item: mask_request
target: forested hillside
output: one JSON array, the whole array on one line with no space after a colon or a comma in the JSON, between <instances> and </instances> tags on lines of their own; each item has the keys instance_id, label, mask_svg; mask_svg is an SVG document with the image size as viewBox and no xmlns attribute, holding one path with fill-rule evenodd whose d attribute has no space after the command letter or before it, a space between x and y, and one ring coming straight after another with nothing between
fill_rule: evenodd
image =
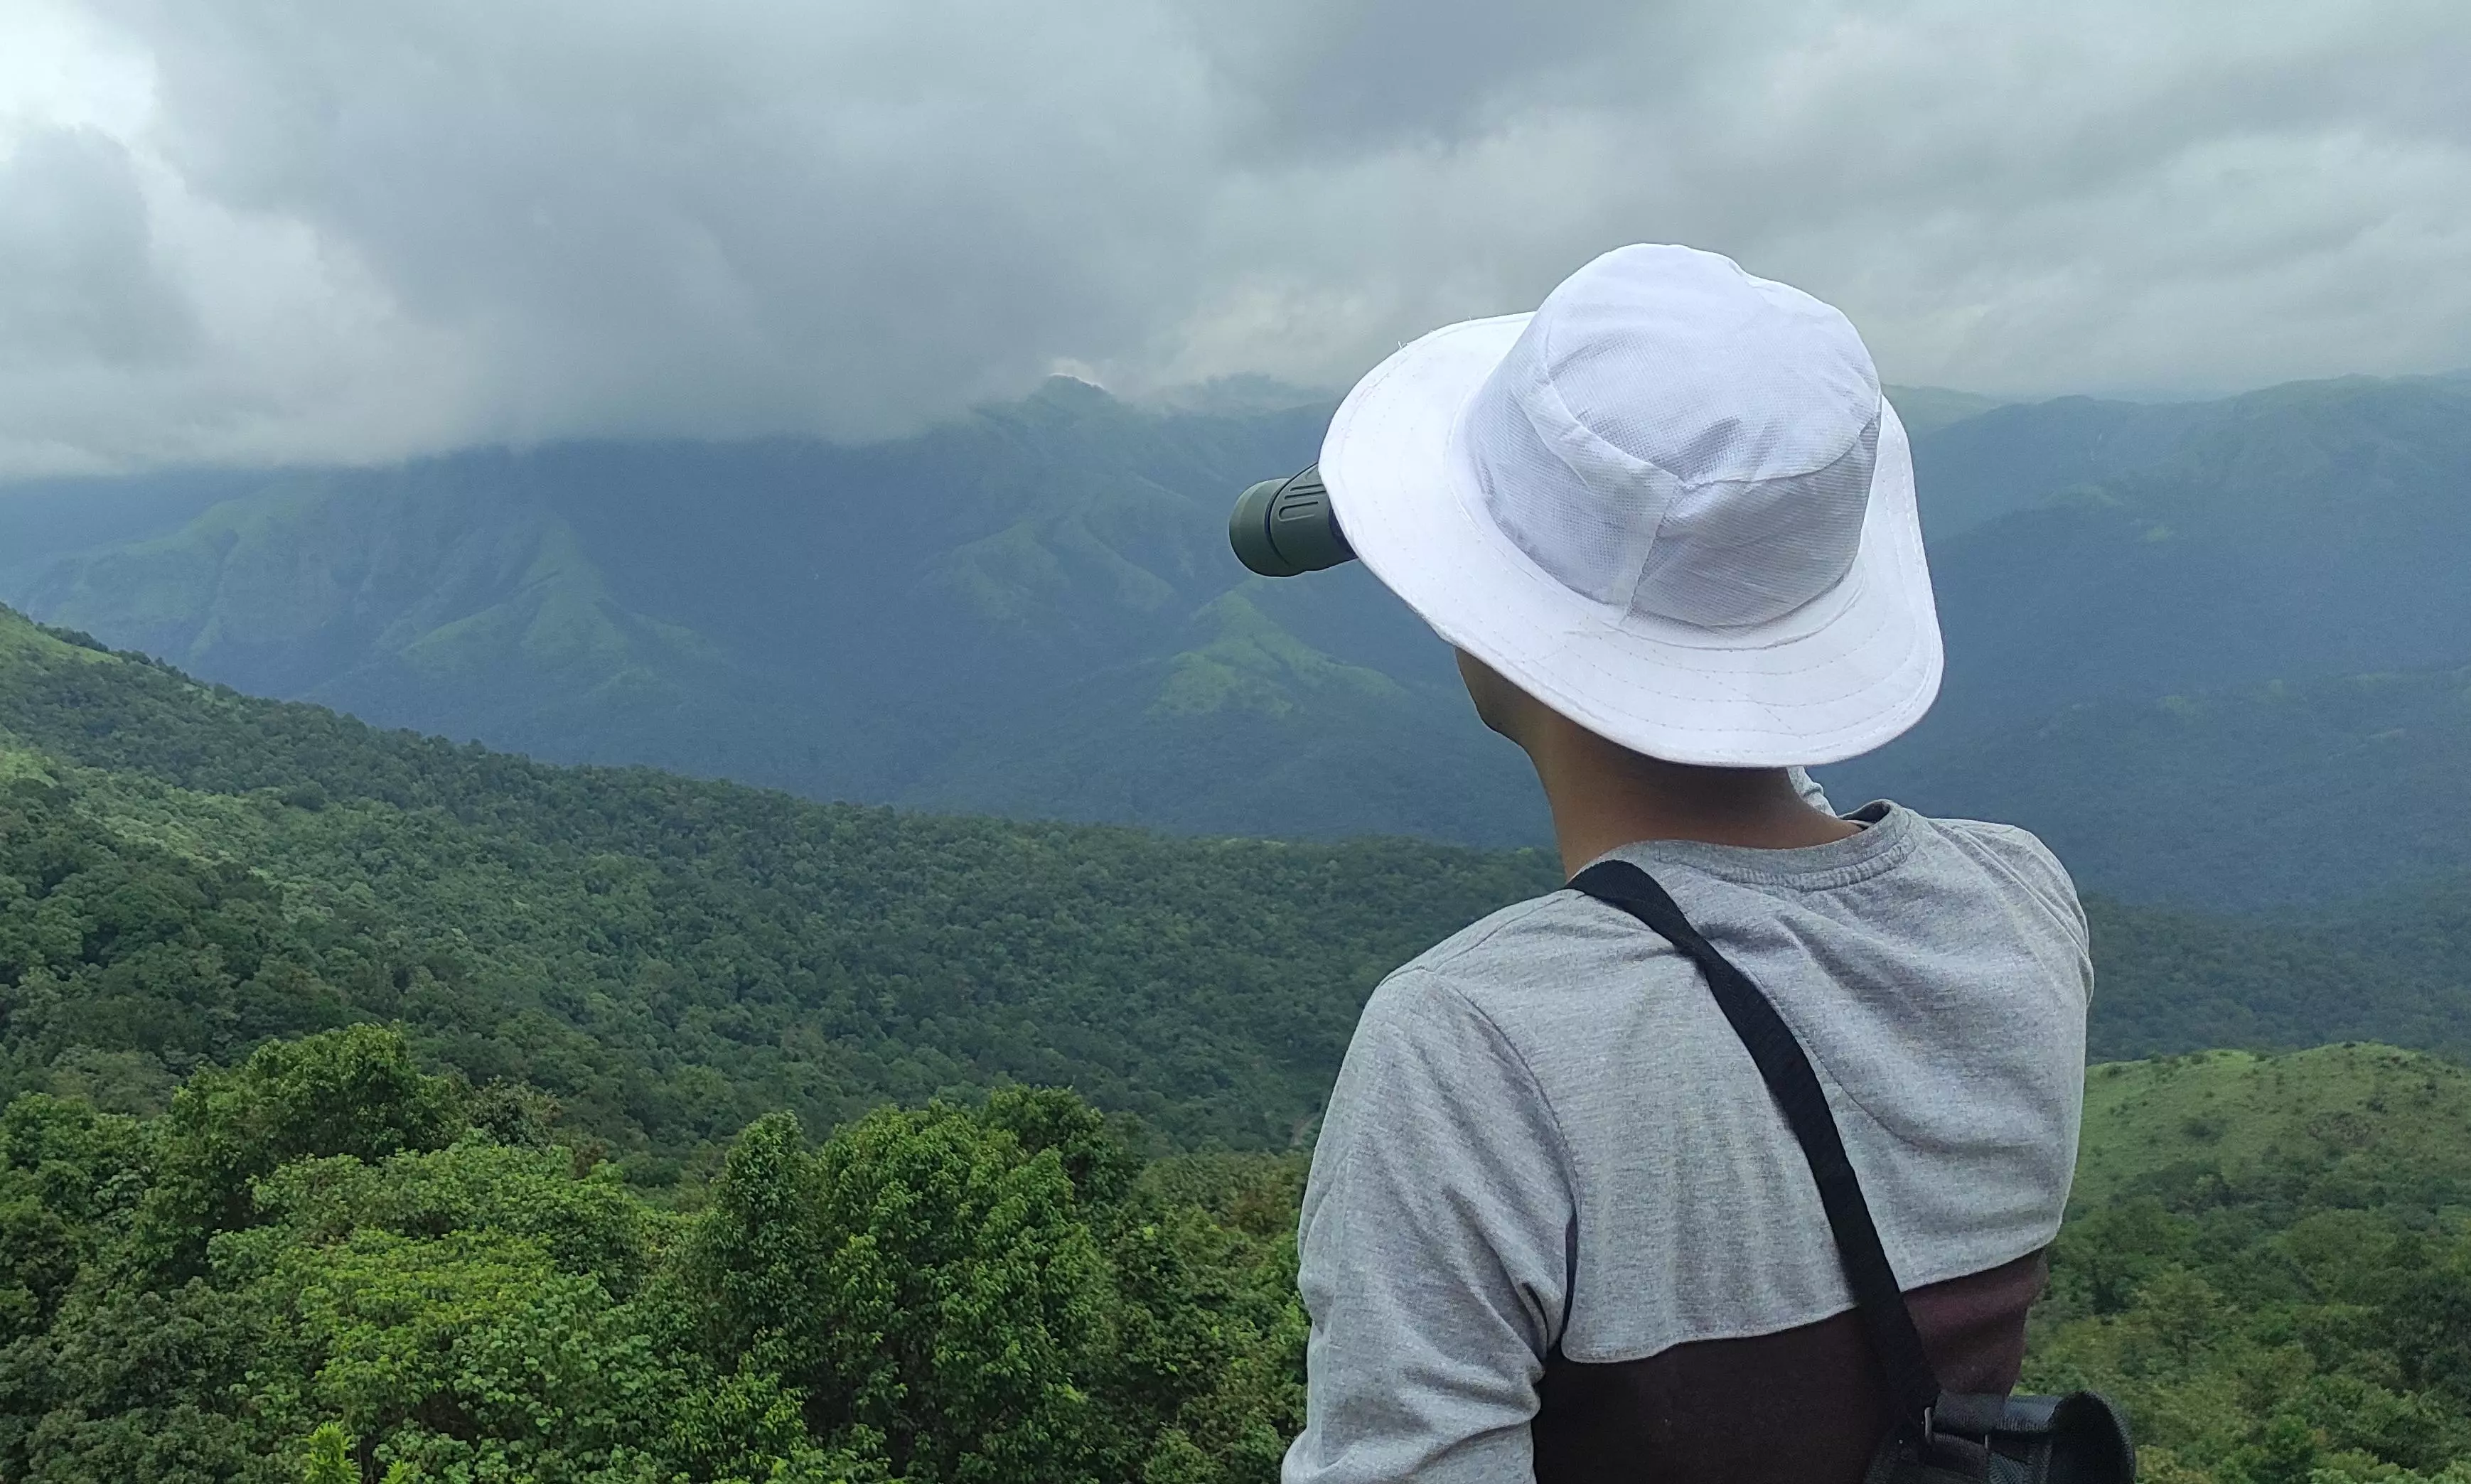
<instances>
[{"instance_id":1,"label":"forested hillside","mask_svg":"<svg viewBox=\"0 0 2471 1484\"><path fill-rule=\"evenodd\" d=\"M1302 1322L1292 1288L1299 1153L1362 996L1389 966L1492 905L1551 884L1547 859L1395 840L1305 846L894 813L639 771L554 767L219 690L0 613L0 1477L48 1481L835 1480L1266 1482L1300 1418ZM2458 1065L2366 1046L2268 1058L2210 1053L2091 1072L2081 1197L2035 1323L2034 1385L2101 1384L2134 1408L2152 1479L2249 1484L2462 1481L2471 1399L2471 1085ZM2443 896L2275 926L2097 904L2096 1053L2379 1034L2464 1048L2459 914Z\"/></svg>"},{"instance_id":2,"label":"forested hillside","mask_svg":"<svg viewBox=\"0 0 2471 1484\"><path fill-rule=\"evenodd\" d=\"M1125 830L903 815L639 771L561 768L365 726L318 709L213 693L155 665L82 648L0 615L1 988L10 1084L89 1086L141 1107L189 1066L243 1055L255 1039L374 1016L412 1024L426 1052L481 1079L508 1076L554 1091L594 1130L634 1152L689 1150L777 1107L827 1126L881 1100L1013 1080L1068 1083L1185 1138L1285 1146L1310 1119L1363 998L1389 968L1475 916L1551 883L1544 860L1385 839L1326 845L1180 840Z\"/></svg>"},{"instance_id":3,"label":"forested hillside","mask_svg":"<svg viewBox=\"0 0 2471 1484\"><path fill-rule=\"evenodd\" d=\"M784 1108L823 1128L876 1105L1015 1081L1068 1085L1178 1140L1279 1149L1306 1136L1364 997L1387 970L1490 908L1556 885L1557 864L1541 853L1485 853L1398 838L1315 844L1176 838L1119 829L917 815L833 805L644 771L555 767L205 688L150 661L103 653L0 613L0 1093L48 1089L126 1110L154 1109L193 1068L235 1061L262 1040L371 1019L404 1024L423 1056L482 1084L505 1078L550 1091L640 1179L666 1181L759 1114ZM2096 903L2095 1055L2371 1038L2471 1050L2471 998L2460 966L2471 930L2454 894L2375 905L2349 919L2251 923Z\"/></svg>"},{"instance_id":4,"label":"forested hillside","mask_svg":"<svg viewBox=\"0 0 2471 1484\"><path fill-rule=\"evenodd\" d=\"M1266 1484L1301 1418L1304 1323L1292 1283L1299 1156L1224 1155L1146 1160L1071 1094L1002 1091L976 1105L875 1111L819 1143L786 1115L754 1121L686 1206L647 1202L580 1144L538 1094L422 1074L391 1033L360 1027L267 1047L236 1071L196 1074L160 1117L139 1121L33 1095L0 1116L0 1477L35 1481L1145 1481L1149 1484ZM2153 1484L2461 1484L2471 1457L2471 1076L2437 1060L2361 1046L2266 1060L2220 1054L2092 1070L2077 1199L2034 1321L2029 1387L2100 1386L2130 1407Z\"/></svg>"},{"instance_id":5,"label":"forested hillside","mask_svg":"<svg viewBox=\"0 0 2471 1484\"><path fill-rule=\"evenodd\" d=\"M1823 771L1830 786L1860 797L1882 793L1927 812L2029 822L2083 881L2136 901L2206 904L2252 913L2315 911L2360 897L2412 888L2437 905L2449 881L2457 900L2471 905L2458 883L2471 862L2471 670L2452 666L2223 688L2152 699L2086 701L2043 718L1934 746L1927 736L1871 760Z\"/></svg>"}]
</instances>

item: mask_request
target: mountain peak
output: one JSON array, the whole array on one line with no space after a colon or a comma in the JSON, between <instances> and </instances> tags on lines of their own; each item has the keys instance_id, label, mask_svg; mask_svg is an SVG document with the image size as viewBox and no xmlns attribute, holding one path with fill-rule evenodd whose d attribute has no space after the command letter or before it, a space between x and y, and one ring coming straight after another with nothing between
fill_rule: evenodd
<instances>
[{"instance_id":1,"label":"mountain peak","mask_svg":"<svg viewBox=\"0 0 2471 1484\"><path fill-rule=\"evenodd\" d=\"M1028 400L1074 410L1093 408L1113 404L1116 400L1112 394L1097 385L1069 374L1058 373L1048 376Z\"/></svg>"}]
</instances>

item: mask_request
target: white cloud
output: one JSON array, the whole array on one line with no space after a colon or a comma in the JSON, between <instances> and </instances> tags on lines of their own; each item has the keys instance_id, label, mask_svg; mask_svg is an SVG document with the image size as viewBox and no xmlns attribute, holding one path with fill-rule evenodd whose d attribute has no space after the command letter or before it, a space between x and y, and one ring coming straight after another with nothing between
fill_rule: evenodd
<instances>
[{"instance_id":1,"label":"white cloud","mask_svg":"<svg viewBox=\"0 0 2471 1484\"><path fill-rule=\"evenodd\" d=\"M2009 391L2218 389L2296 376L2471 365L2471 12L2451 0L2282 5L1766 3L1682 6L1409 0L1094 0L1048 8L942 0L326 4L306 0L0 0L0 473L200 459L376 459L472 441L602 434L884 433L1012 390L1067 363L1127 389L1249 369L1340 386L1399 342L1448 318L1526 306L1593 251L1630 240L1693 241L1841 303L1864 329L1890 378Z\"/></svg>"}]
</instances>

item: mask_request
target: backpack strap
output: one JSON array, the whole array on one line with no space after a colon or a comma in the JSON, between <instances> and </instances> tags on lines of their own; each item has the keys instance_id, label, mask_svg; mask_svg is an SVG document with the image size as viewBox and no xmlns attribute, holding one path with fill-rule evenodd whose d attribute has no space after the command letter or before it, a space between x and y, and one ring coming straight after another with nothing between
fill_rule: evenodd
<instances>
[{"instance_id":1,"label":"backpack strap","mask_svg":"<svg viewBox=\"0 0 2471 1484\"><path fill-rule=\"evenodd\" d=\"M1660 935L1699 966L1722 1013L1747 1048L1808 1162L1856 1305L1886 1378L1887 1388L1900 1431L1927 1444L1932 1438L1942 1391L1877 1232L1870 1209L1815 1072L1788 1025L1761 990L1693 928L1667 891L1645 871L1625 861L1606 860L1587 868L1568 886L1625 911Z\"/></svg>"}]
</instances>

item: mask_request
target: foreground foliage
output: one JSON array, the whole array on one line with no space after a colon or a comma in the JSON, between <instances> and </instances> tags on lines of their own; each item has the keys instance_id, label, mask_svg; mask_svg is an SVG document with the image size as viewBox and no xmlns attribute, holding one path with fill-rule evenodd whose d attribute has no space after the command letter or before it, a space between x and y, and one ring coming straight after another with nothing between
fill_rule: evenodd
<instances>
[{"instance_id":1,"label":"foreground foliage","mask_svg":"<svg viewBox=\"0 0 2471 1484\"><path fill-rule=\"evenodd\" d=\"M141 1120L35 1094L0 1112L0 1478L60 1484L510 1480L1192 1484L1269 1481L1301 1417L1304 1321L1293 1288L1300 1157L1229 1154L1141 1160L1128 1129L1067 1093L1001 1088L977 1104L878 1109L815 1144L788 1115L763 1117L738 1136L712 1183L656 1204L565 1138L554 1104L527 1090L422 1073L397 1033L357 1025L263 1048L237 1070L197 1074L160 1117ZM2129 1403L2159 1484L2336 1484L2471 1479L2471 1074L2388 1048L2335 1048L2273 1059L2225 1053L2095 1070L2078 1206L2055 1254L2053 1288L2036 1313L2030 1387L2101 1386Z\"/></svg>"},{"instance_id":2,"label":"foreground foliage","mask_svg":"<svg viewBox=\"0 0 2471 1484\"><path fill-rule=\"evenodd\" d=\"M2233 1484L2345 1484L2354 1480L2471 1479L2471 1075L2450 1064L2377 1047L2339 1047L2272 1059L2224 1052L2093 1070L2076 1210L2054 1253L2054 1284L2036 1312L2026 1385L2047 1391L2095 1384L2127 1404L2135 1423L2148 1484L2211 1479Z\"/></svg>"},{"instance_id":3,"label":"foreground foliage","mask_svg":"<svg viewBox=\"0 0 2471 1484\"><path fill-rule=\"evenodd\" d=\"M974 1108L881 1109L815 1148L788 1115L761 1119L736 1142L698 1212L658 1209L573 1148L545 1141L544 1105L418 1072L393 1032L358 1026L264 1049L235 1072L200 1073L163 1117L142 1122L37 1094L14 1101L0 1126L0 1478L35 1480L1267 1480L1298 1418L1303 1331L1293 1296L1293 1160L1230 1156L1143 1166L1088 1105L1066 1093L1003 1089Z\"/></svg>"}]
</instances>

